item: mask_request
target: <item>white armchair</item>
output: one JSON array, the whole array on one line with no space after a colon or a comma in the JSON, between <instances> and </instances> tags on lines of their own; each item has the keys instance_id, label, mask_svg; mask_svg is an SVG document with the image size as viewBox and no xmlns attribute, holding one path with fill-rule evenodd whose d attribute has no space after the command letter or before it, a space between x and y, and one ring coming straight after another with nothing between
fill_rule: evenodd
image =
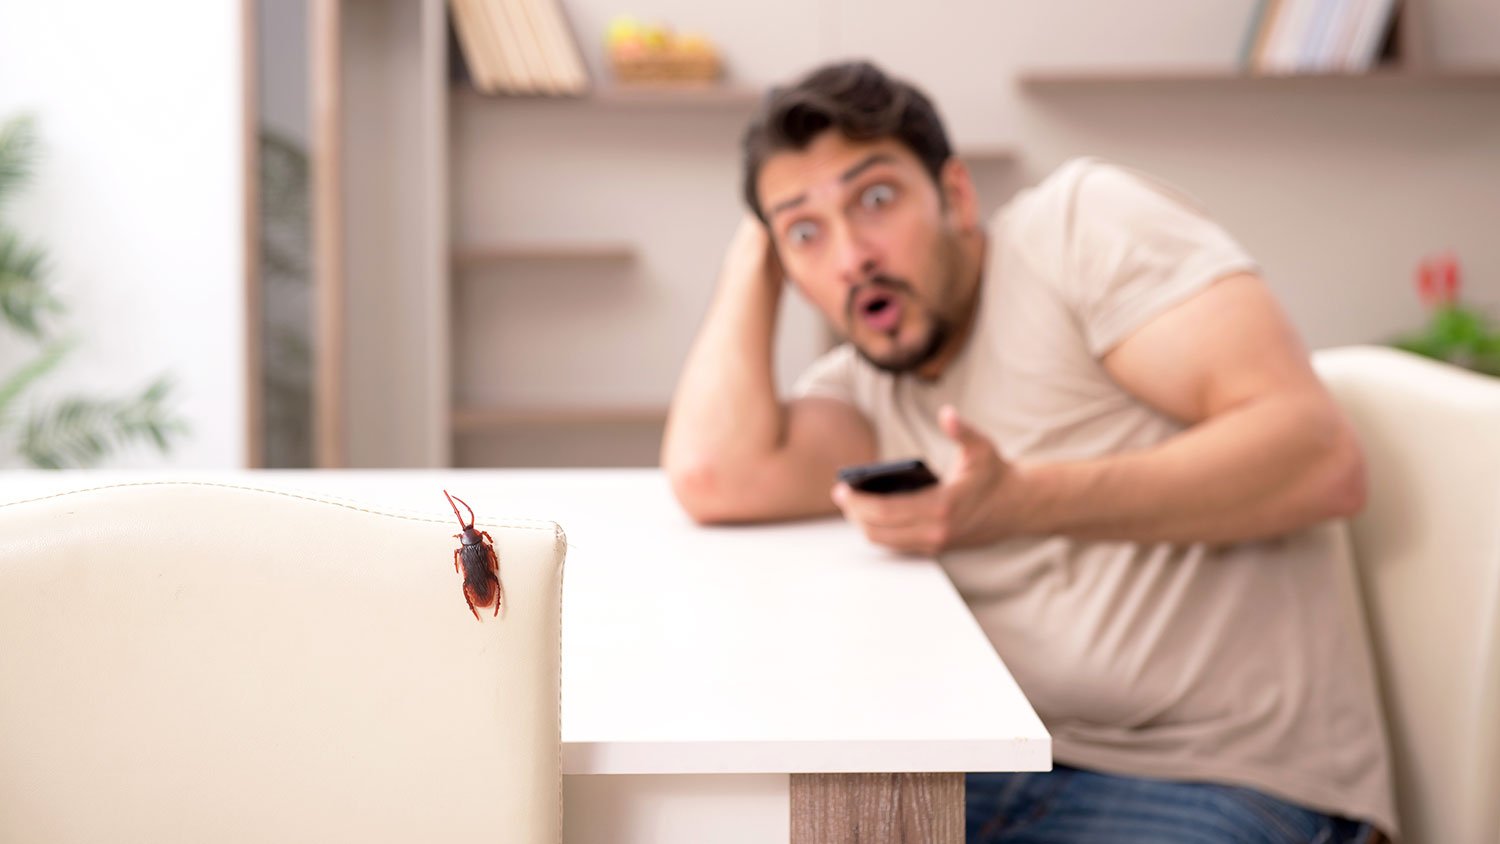
<instances>
[{"instance_id":1,"label":"white armchair","mask_svg":"<svg viewBox=\"0 0 1500 844\"><path fill-rule=\"evenodd\" d=\"M465 603L454 567L456 520L388 515L326 500L216 484L150 483L99 488L0 506L0 840L47 842L166 841L556 842L560 840L559 701L560 591L565 542L553 523L484 523L499 551L507 611L478 623ZM447 505L434 488L434 511Z\"/></svg>"},{"instance_id":2,"label":"white armchair","mask_svg":"<svg viewBox=\"0 0 1500 844\"><path fill-rule=\"evenodd\" d=\"M1318 371L1358 429L1368 459L1370 496L1367 508L1349 527L1371 633L1393 747L1398 802L1407 843L1416 844L1493 844L1500 841L1500 381L1390 349L1355 347L1320 352L1314 356Z\"/></svg>"}]
</instances>

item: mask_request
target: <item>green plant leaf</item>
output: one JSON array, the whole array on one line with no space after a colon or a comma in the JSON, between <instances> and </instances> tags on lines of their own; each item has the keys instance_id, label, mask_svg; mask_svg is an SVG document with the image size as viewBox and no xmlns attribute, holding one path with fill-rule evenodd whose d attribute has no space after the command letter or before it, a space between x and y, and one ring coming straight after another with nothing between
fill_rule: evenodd
<instances>
[{"instance_id":1,"label":"green plant leaf","mask_svg":"<svg viewBox=\"0 0 1500 844\"><path fill-rule=\"evenodd\" d=\"M38 468L84 468L96 465L119 448L139 442L147 443L165 452L175 437L188 431L185 422L171 414L165 406L171 394L171 383L159 377L133 398L101 400L73 396L34 412L23 429L19 449L23 458Z\"/></svg>"},{"instance_id":2,"label":"green plant leaf","mask_svg":"<svg viewBox=\"0 0 1500 844\"><path fill-rule=\"evenodd\" d=\"M43 468L94 465L118 448L140 440L166 452L175 437L186 432L187 426L169 410L170 383L161 377L147 386L139 395L123 398L70 397L46 405L28 401L24 424L17 424L25 395L35 383L55 370L74 345L70 341L47 344L36 358L0 378L0 446L12 449L32 465ZM0 326L6 325L35 340L46 340L45 315L63 312L63 306L48 287L46 250L25 243L14 231L0 227ZM33 119L25 115L0 122L0 208L32 177L39 154L38 136Z\"/></svg>"},{"instance_id":3,"label":"green plant leaf","mask_svg":"<svg viewBox=\"0 0 1500 844\"><path fill-rule=\"evenodd\" d=\"M37 137L34 120L28 115L20 115L0 123L0 207L4 204L14 189L25 183L31 177L37 156Z\"/></svg>"},{"instance_id":4,"label":"green plant leaf","mask_svg":"<svg viewBox=\"0 0 1500 844\"><path fill-rule=\"evenodd\" d=\"M47 313L62 313L63 306L51 293L46 283L46 255L40 248L24 246L13 232L0 230L0 313L13 328L34 339L42 339L45 334L40 317Z\"/></svg>"},{"instance_id":5,"label":"green plant leaf","mask_svg":"<svg viewBox=\"0 0 1500 844\"><path fill-rule=\"evenodd\" d=\"M166 407L173 386L169 378L159 377L145 388L136 399L117 407L113 421L118 436L124 440L139 440L148 442L153 445L163 454L170 449L170 441L176 436L187 432L186 421L171 416Z\"/></svg>"},{"instance_id":6,"label":"green plant leaf","mask_svg":"<svg viewBox=\"0 0 1500 844\"><path fill-rule=\"evenodd\" d=\"M1390 343L1395 347L1416 354L1431 358L1442 359L1444 352L1442 344L1431 336L1426 334L1419 335L1409 335L1397 338Z\"/></svg>"},{"instance_id":7,"label":"green plant leaf","mask_svg":"<svg viewBox=\"0 0 1500 844\"><path fill-rule=\"evenodd\" d=\"M7 427L12 409L19 398L30 386L56 368L59 364L71 351L74 345L70 342L64 341L50 344L34 359L0 381L0 428Z\"/></svg>"},{"instance_id":8,"label":"green plant leaf","mask_svg":"<svg viewBox=\"0 0 1500 844\"><path fill-rule=\"evenodd\" d=\"M1434 313L1432 330L1434 335L1449 347L1457 349L1469 349L1485 334L1484 317L1473 310L1455 306L1450 306L1441 309Z\"/></svg>"}]
</instances>

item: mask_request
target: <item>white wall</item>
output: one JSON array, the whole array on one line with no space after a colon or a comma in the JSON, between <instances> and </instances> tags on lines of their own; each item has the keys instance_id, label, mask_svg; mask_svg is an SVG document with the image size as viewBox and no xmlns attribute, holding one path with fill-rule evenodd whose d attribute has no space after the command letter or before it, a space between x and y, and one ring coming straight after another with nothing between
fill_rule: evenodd
<instances>
[{"instance_id":1,"label":"white wall","mask_svg":"<svg viewBox=\"0 0 1500 844\"><path fill-rule=\"evenodd\" d=\"M11 224L50 249L57 289L71 310L63 327L82 341L65 370L48 383L47 393L79 391L113 394L137 389L161 372L176 376L178 408L194 429L168 459L144 448L124 456L117 465L241 466L244 436L241 133L241 35L236 0L92 0L64 3L11 0L0 13L0 117L28 110L37 117L45 155L28 195L4 212ZM25 348L9 342L0 348L0 370L23 360Z\"/></svg>"}]
</instances>

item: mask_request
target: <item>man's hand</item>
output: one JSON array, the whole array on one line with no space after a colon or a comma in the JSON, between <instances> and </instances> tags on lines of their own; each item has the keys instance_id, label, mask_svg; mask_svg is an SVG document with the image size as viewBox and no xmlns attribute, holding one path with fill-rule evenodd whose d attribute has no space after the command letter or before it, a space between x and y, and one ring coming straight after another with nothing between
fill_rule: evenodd
<instances>
[{"instance_id":1,"label":"man's hand","mask_svg":"<svg viewBox=\"0 0 1500 844\"><path fill-rule=\"evenodd\" d=\"M745 214L737 228L726 250L721 273L721 284L760 283L779 289L785 276L784 270L765 226L753 215Z\"/></svg>"},{"instance_id":2,"label":"man's hand","mask_svg":"<svg viewBox=\"0 0 1500 844\"><path fill-rule=\"evenodd\" d=\"M944 405L938 417L942 430L960 446L960 454L949 476L939 484L913 493L886 495L860 493L841 483L833 489L833 498L846 517L860 527L871 541L910 554L933 556L945 550L989 544L1021 533L1024 475L1001 457L989 439L959 418L954 407Z\"/></svg>"}]
</instances>

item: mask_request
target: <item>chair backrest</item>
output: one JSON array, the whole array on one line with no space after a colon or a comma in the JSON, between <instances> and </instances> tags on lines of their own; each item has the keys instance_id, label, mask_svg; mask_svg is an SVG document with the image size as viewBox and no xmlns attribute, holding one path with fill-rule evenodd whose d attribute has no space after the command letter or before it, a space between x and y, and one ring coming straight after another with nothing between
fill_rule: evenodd
<instances>
[{"instance_id":1,"label":"chair backrest","mask_svg":"<svg viewBox=\"0 0 1500 844\"><path fill-rule=\"evenodd\" d=\"M560 840L560 594L565 542L552 522L485 524L498 549L507 610L477 622L465 603L454 567L456 520L435 518L446 503L435 488L434 518L395 516L313 497L205 483L149 483L106 487L0 505L0 841L169 841L556 842Z\"/></svg>"},{"instance_id":2,"label":"chair backrest","mask_svg":"<svg viewBox=\"0 0 1500 844\"><path fill-rule=\"evenodd\" d=\"M1319 352L1314 359L1318 372L1356 426L1366 453L1370 494L1366 510L1350 524L1350 534L1372 635L1393 747L1397 794L1406 841L1421 844L1496 844L1500 831L1500 381L1388 348L1353 347Z\"/></svg>"}]
</instances>

